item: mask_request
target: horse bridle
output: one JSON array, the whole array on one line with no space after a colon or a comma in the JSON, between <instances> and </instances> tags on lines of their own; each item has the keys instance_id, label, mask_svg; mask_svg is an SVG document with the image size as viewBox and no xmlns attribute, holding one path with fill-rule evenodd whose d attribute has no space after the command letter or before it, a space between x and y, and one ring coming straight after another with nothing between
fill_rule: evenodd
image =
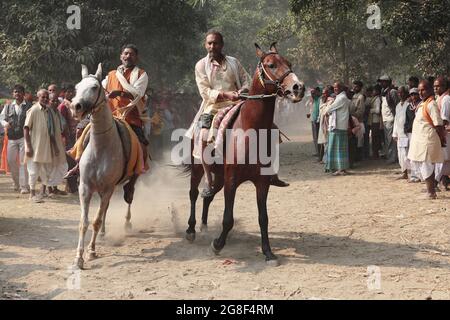
<instances>
[{"instance_id":1,"label":"horse bridle","mask_svg":"<svg viewBox=\"0 0 450 320\"><path fill-rule=\"evenodd\" d=\"M269 55L276 54L278 53L273 52L269 52L264 55L261 59L258 65L259 74L260 80L264 87L267 85L275 85L277 90L276 92L277 96L281 91L281 97L285 95L284 91L282 87L282 84L286 77L293 73L293 70L289 68L279 79L274 80L266 70L263 63L264 59Z\"/></svg>"},{"instance_id":2,"label":"horse bridle","mask_svg":"<svg viewBox=\"0 0 450 320\"><path fill-rule=\"evenodd\" d=\"M294 71L292 69L288 69L279 79L274 80L266 70L263 63L264 59L269 55L274 54L278 54L274 52L269 52L262 56L260 61L257 66L258 70L258 76L261 84L265 89L267 85L274 85L276 88L276 92L272 94L253 95L251 96L241 94L240 97L249 100L257 100L276 97L277 96L281 96L281 97L286 95L282 87L282 84L285 78L290 75Z\"/></svg>"},{"instance_id":3,"label":"horse bridle","mask_svg":"<svg viewBox=\"0 0 450 320\"><path fill-rule=\"evenodd\" d=\"M99 85L99 88L97 97L94 103L90 113L91 116L97 113L100 109L100 104L106 101L106 97L103 101L99 102L100 97L103 89L101 83L96 76L90 75L88 76L91 77L95 79ZM114 121L113 123L108 129L101 132L91 132L96 135L104 134L108 132L113 128L114 124Z\"/></svg>"},{"instance_id":4,"label":"horse bridle","mask_svg":"<svg viewBox=\"0 0 450 320\"><path fill-rule=\"evenodd\" d=\"M99 111L99 107L101 103L102 103L107 100L106 99L103 101L99 102L100 97L102 92L102 85L101 83L96 76L91 75L88 77L94 78L97 82L99 84L99 88L97 97L94 103L90 113L92 115L98 112Z\"/></svg>"}]
</instances>

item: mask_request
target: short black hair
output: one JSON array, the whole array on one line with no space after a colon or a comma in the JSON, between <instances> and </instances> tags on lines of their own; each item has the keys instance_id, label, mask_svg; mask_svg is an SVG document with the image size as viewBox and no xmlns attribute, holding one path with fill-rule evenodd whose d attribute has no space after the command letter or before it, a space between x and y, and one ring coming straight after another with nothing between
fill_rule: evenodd
<instances>
[{"instance_id":1,"label":"short black hair","mask_svg":"<svg viewBox=\"0 0 450 320\"><path fill-rule=\"evenodd\" d=\"M18 91L24 93L25 93L25 89L23 85L17 84L13 87L13 91Z\"/></svg>"},{"instance_id":2,"label":"short black hair","mask_svg":"<svg viewBox=\"0 0 450 320\"><path fill-rule=\"evenodd\" d=\"M377 84L373 87L373 91L380 92L381 94L382 89L381 85Z\"/></svg>"},{"instance_id":3,"label":"short black hair","mask_svg":"<svg viewBox=\"0 0 450 320\"><path fill-rule=\"evenodd\" d=\"M419 78L415 76L411 76L408 80L408 81L412 82L417 85L419 84Z\"/></svg>"},{"instance_id":4,"label":"short black hair","mask_svg":"<svg viewBox=\"0 0 450 320\"><path fill-rule=\"evenodd\" d=\"M358 86L362 88L363 86L363 82L359 80L355 80L354 82L353 80L353 84Z\"/></svg>"},{"instance_id":5,"label":"short black hair","mask_svg":"<svg viewBox=\"0 0 450 320\"><path fill-rule=\"evenodd\" d=\"M433 84L436 78L433 76L429 76L425 79L428 80L431 84L432 85Z\"/></svg>"},{"instance_id":6,"label":"short black hair","mask_svg":"<svg viewBox=\"0 0 450 320\"><path fill-rule=\"evenodd\" d=\"M224 44L224 40L223 36L219 31L212 29L208 31L205 36L205 40L209 35L214 35L219 37L221 41L222 44Z\"/></svg>"},{"instance_id":7,"label":"short black hair","mask_svg":"<svg viewBox=\"0 0 450 320\"><path fill-rule=\"evenodd\" d=\"M63 88L63 91L69 91L67 90L75 91L75 85L73 84L65 84Z\"/></svg>"},{"instance_id":8,"label":"short black hair","mask_svg":"<svg viewBox=\"0 0 450 320\"><path fill-rule=\"evenodd\" d=\"M123 45L121 49L121 52L122 54L125 49L131 49L136 53L134 54L138 55L138 49L136 45L132 44L126 44L124 45Z\"/></svg>"}]
</instances>

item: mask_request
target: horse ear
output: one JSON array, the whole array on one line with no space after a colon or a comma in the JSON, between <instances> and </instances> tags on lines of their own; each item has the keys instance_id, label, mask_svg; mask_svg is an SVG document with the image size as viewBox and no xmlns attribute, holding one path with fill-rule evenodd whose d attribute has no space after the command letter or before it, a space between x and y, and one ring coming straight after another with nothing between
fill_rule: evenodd
<instances>
[{"instance_id":1,"label":"horse ear","mask_svg":"<svg viewBox=\"0 0 450 320\"><path fill-rule=\"evenodd\" d=\"M88 76L88 70L87 66L82 64L81 66L82 68L82 73L81 71L82 77L83 78L89 77Z\"/></svg>"},{"instance_id":2,"label":"horse ear","mask_svg":"<svg viewBox=\"0 0 450 320\"><path fill-rule=\"evenodd\" d=\"M262 58L263 57L265 53L264 52L259 46L256 42L255 44L256 50L256 55L260 58Z\"/></svg>"},{"instance_id":3,"label":"horse ear","mask_svg":"<svg viewBox=\"0 0 450 320\"><path fill-rule=\"evenodd\" d=\"M98 68L95 75L98 80L101 81L102 79L102 65L100 62L98 65Z\"/></svg>"},{"instance_id":4,"label":"horse ear","mask_svg":"<svg viewBox=\"0 0 450 320\"><path fill-rule=\"evenodd\" d=\"M277 42L273 42L270 47L270 51L276 53L278 53L278 51L276 47Z\"/></svg>"}]
</instances>

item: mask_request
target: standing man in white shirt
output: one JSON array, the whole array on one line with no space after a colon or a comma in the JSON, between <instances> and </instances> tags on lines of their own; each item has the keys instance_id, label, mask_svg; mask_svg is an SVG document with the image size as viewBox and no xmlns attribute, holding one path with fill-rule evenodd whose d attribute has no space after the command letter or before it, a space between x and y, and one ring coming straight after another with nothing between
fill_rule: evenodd
<instances>
[{"instance_id":1,"label":"standing man in white shirt","mask_svg":"<svg viewBox=\"0 0 450 320\"><path fill-rule=\"evenodd\" d=\"M379 80L382 87L382 100L381 109L384 131L384 146L386 159L388 164L393 164L397 162L397 147L395 142L392 136L395 116L395 109L399 101L398 92L392 88L392 81L390 77L384 74Z\"/></svg>"},{"instance_id":2,"label":"standing man in white shirt","mask_svg":"<svg viewBox=\"0 0 450 320\"><path fill-rule=\"evenodd\" d=\"M439 111L445 128L446 140L446 146L442 148L444 153L444 162L436 164L435 173L435 177L436 183L441 182L444 189L448 190L448 175L450 175L450 98L448 82L445 77L440 76L435 80L434 85L434 90Z\"/></svg>"},{"instance_id":3,"label":"standing man in white shirt","mask_svg":"<svg viewBox=\"0 0 450 320\"><path fill-rule=\"evenodd\" d=\"M405 131L406 111L410 104L409 99L409 93L406 87L403 86L399 88L400 99L401 99L396 108L396 114L394 122L393 135L392 135L397 144L398 152L399 163L402 171L402 176L398 179L408 179L408 171L411 167L408 158L407 158L409 146L409 140L406 132Z\"/></svg>"},{"instance_id":4,"label":"standing man in white shirt","mask_svg":"<svg viewBox=\"0 0 450 320\"><path fill-rule=\"evenodd\" d=\"M1 125L3 126L8 137L7 158L8 165L10 169L12 178L14 183L14 191L20 191L21 194L29 194L28 179L28 172L25 164L24 163L25 150L24 139L24 132L23 132L27 111L31 108L31 104L27 103L24 99L25 89L22 85L16 85L13 89L12 93L15 100L10 105L5 105L0 116Z\"/></svg>"},{"instance_id":5,"label":"standing man in white shirt","mask_svg":"<svg viewBox=\"0 0 450 320\"><path fill-rule=\"evenodd\" d=\"M348 133L351 100L348 99L342 82L338 81L333 85L336 96L335 101L327 108L326 112L330 114L328 143L326 169L331 172L335 171L332 175L345 175L346 171L349 167Z\"/></svg>"}]
</instances>

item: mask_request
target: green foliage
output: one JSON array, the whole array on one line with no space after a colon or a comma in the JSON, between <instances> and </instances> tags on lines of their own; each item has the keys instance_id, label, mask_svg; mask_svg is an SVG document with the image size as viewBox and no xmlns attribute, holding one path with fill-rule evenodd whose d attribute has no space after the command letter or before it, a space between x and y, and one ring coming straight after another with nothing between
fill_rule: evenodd
<instances>
[{"instance_id":1,"label":"green foliage","mask_svg":"<svg viewBox=\"0 0 450 320\"><path fill-rule=\"evenodd\" d=\"M72 0L5 0L0 3L0 11L2 15L0 22L0 76L4 83L10 86L18 82L24 83L31 91L51 82L77 82L80 77L80 63L86 64L92 71L99 62L103 62L105 71L116 68L119 63L120 48L123 44L133 42L140 48L141 65L148 71L153 88L167 86L175 88L181 73L192 71L194 60L186 54L198 51L199 36L206 28L205 18L198 11L182 0L161 1L127 0L76 1ZM69 15L65 12L70 5L78 5L81 9L81 30L69 30L65 24Z\"/></svg>"},{"instance_id":2,"label":"green foliage","mask_svg":"<svg viewBox=\"0 0 450 320\"><path fill-rule=\"evenodd\" d=\"M416 65L423 73L428 75L442 73L450 74L450 1L423 0L418 2L408 1L398 1L394 7L389 10L389 14L385 22L387 30L394 36L398 38L405 47L410 48L417 58Z\"/></svg>"},{"instance_id":3,"label":"green foliage","mask_svg":"<svg viewBox=\"0 0 450 320\"><path fill-rule=\"evenodd\" d=\"M252 72L256 65L257 59L255 53L254 43L257 41L262 48L267 48L275 40L261 36L260 31L264 31L267 26L277 21L281 23L289 9L286 0L261 0L257 1L239 0L207 0L207 4L211 11L211 18L209 22L209 28L213 28L218 30L224 35L225 41L225 46L224 50L227 54L238 57L248 72Z\"/></svg>"},{"instance_id":4,"label":"green foliage","mask_svg":"<svg viewBox=\"0 0 450 320\"><path fill-rule=\"evenodd\" d=\"M369 30L366 26L368 15L365 10L375 1L355 0L290 0L291 9L298 18L297 36L299 45L295 51L299 63L307 64L306 72L312 78L327 75L329 79L333 77L348 80L356 78L372 81L382 73L387 73L397 78L399 82L404 82L408 74L435 74L441 72L449 72L449 54L450 20L449 1L424 0L420 1L377 1L381 9L382 29Z\"/></svg>"},{"instance_id":5,"label":"green foliage","mask_svg":"<svg viewBox=\"0 0 450 320\"><path fill-rule=\"evenodd\" d=\"M225 53L239 58L248 71L252 72L257 62L254 47L256 41L265 49L274 41L278 41L278 47L294 64L300 77L313 85L318 80L330 82L338 78L348 81L358 78L367 83L373 81L384 72L404 82L406 75L417 74L421 75L449 72L450 26L449 1L424 0L420 1L378 1L381 8L382 30L369 30L366 25L368 15L366 11L372 0L147 0L2 0L0 4L0 83L10 86L18 82L24 83L30 91L52 82L75 82L79 80L81 63L88 65L92 73L98 62L103 62L105 71L116 68L119 63L119 49L125 43L134 42L140 49L140 64L149 74L151 88L169 88L173 90L196 92L193 69L196 62L206 54L203 44L205 32L212 27L223 33L225 40ZM82 12L82 30L68 30L66 26L67 15L66 10L69 5L79 5Z\"/></svg>"}]
</instances>

